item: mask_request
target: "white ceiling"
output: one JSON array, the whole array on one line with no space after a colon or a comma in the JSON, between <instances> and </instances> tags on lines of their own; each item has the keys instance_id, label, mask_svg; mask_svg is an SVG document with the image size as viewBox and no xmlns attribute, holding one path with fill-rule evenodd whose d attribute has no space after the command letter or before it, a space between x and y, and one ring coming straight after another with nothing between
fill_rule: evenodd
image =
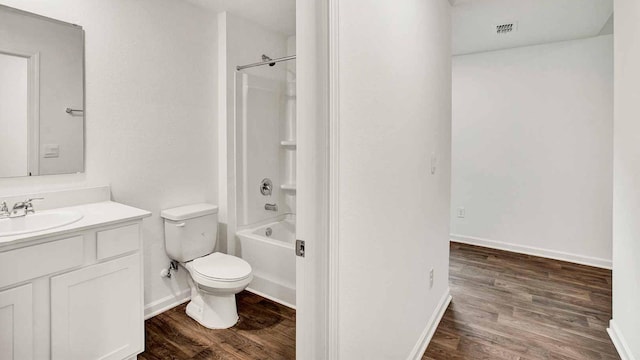
<instances>
[{"instance_id":1,"label":"white ceiling","mask_svg":"<svg viewBox=\"0 0 640 360\"><path fill-rule=\"evenodd\" d=\"M568 40L598 36L605 26L613 13L613 0L449 0L452 5L452 43L454 55L465 54ZM517 30L511 33L500 35L496 34L495 25L517 21Z\"/></svg>"},{"instance_id":2,"label":"white ceiling","mask_svg":"<svg viewBox=\"0 0 640 360\"><path fill-rule=\"evenodd\" d=\"M268 29L287 35L295 35L295 0L186 0L186 1L209 10L216 12L228 11L230 13L263 26Z\"/></svg>"}]
</instances>

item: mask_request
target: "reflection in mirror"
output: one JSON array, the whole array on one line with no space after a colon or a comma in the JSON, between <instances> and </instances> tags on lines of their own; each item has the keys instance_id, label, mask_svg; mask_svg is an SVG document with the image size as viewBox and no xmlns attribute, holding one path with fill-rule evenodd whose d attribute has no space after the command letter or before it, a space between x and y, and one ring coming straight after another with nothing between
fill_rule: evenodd
<instances>
[{"instance_id":1,"label":"reflection in mirror","mask_svg":"<svg viewBox=\"0 0 640 360\"><path fill-rule=\"evenodd\" d=\"M8 177L23 176L28 173L28 157L27 153L28 129L27 123L28 119L27 111L28 105L28 89L27 85L28 77L28 59L23 57L0 53L0 133L5 135L0 143L0 177Z\"/></svg>"},{"instance_id":2,"label":"reflection in mirror","mask_svg":"<svg viewBox=\"0 0 640 360\"><path fill-rule=\"evenodd\" d=\"M12 177L76 173L84 171L84 30L79 26L25 12L0 5L0 177Z\"/></svg>"}]
</instances>

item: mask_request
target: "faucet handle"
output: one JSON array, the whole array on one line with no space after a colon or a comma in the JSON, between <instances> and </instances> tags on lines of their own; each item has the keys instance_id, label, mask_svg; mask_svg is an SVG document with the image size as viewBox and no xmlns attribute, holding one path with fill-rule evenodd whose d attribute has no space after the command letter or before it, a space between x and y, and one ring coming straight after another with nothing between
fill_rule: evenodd
<instances>
[{"instance_id":1,"label":"faucet handle","mask_svg":"<svg viewBox=\"0 0 640 360\"><path fill-rule=\"evenodd\" d=\"M6 201L2 201L4 202L0 203L0 214L4 213L8 213L9 212Z\"/></svg>"},{"instance_id":2,"label":"faucet handle","mask_svg":"<svg viewBox=\"0 0 640 360\"><path fill-rule=\"evenodd\" d=\"M25 208L25 212L28 213L35 213L35 211L33 207L33 203L32 202L36 200L44 200L44 198L31 198L29 199L24 201Z\"/></svg>"}]
</instances>

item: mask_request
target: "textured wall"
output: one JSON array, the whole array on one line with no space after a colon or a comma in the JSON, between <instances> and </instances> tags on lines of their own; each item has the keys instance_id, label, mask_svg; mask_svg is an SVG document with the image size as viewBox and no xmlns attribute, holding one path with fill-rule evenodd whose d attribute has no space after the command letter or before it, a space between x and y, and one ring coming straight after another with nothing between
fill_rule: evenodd
<instances>
[{"instance_id":1,"label":"textured wall","mask_svg":"<svg viewBox=\"0 0 640 360\"><path fill-rule=\"evenodd\" d=\"M440 302L448 292L449 211L450 193L451 100L450 5L446 0L377 1L350 0L340 2L339 68L340 78L340 214L339 305L340 357L344 359L405 359L412 353ZM432 155L438 157L435 175L431 171ZM434 286L429 288L429 270L434 268Z\"/></svg>"},{"instance_id":2,"label":"textured wall","mask_svg":"<svg viewBox=\"0 0 640 360\"><path fill-rule=\"evenodd\" d=\"M111 184L113 200L152 211L154 216L144 221L145 303L154 305L151 310L172 302L175 296L183 296L188 288L184 270L171 280L159 278L159 272L169 263L164 250L163 223L159 215L160 209L202 201L217 202L216 93L216 16L182 1L160 0L127 1L75 0L54 1L40 0L8 0L3 4L84 26L86 34L86 155L87 165L85 174L0 180L1 193L8 193L99 184Z\"/></svg>"},{"instance_id":3,"label":"textured wall","mask_svg":"<svg viewBox=\"0 0 640 360\"><path fill-rule=\"evenodd\" d=\"M613 125L613 35L453 57L453 132L451 230L454 239L553 257L607 267L611 266L612 158ZM457 208L465 208L465 218L458 217Z\"/></svg>"}]
</instances>

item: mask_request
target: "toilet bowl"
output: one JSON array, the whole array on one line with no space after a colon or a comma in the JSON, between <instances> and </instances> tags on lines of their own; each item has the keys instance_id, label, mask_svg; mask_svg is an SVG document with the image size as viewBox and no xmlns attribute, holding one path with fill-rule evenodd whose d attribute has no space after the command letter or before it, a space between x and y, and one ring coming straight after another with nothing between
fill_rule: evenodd
<instances>
[{"instance_id":1,"label":"toilet bowl","mask_svg":"<svg viewBox=\"0 0 640 360\"><path fill-rule=\"evenodd\" d=\"M237 323L238 317L235 295L245 289L253 279L252 268L246 261L240 258L218 252L213 252L217 239L217 206L208 204L197 204L164 210L160 213L165 223L165 243L167 254L171 259L179 262L189 272L189 284L191 288L191 298L186 310L186 314L205 327L212 329L223 329L231 327Z\"/></svg>"},{"instance_id":2,"label":"toilet bowl","mask_svg":"<svg viewBox=\"0 0 640 360\"><path fill-rule=\"evenodd\" d=\"M228 328L236 324L239 318L237 311L235 295L245 289L253 278L251 266L245 261L236 257L216 252L183 264L190 274L191 300L187 306L186 312L191 317L207 328L216 329Z\"/></svg>"}]
</instances>

